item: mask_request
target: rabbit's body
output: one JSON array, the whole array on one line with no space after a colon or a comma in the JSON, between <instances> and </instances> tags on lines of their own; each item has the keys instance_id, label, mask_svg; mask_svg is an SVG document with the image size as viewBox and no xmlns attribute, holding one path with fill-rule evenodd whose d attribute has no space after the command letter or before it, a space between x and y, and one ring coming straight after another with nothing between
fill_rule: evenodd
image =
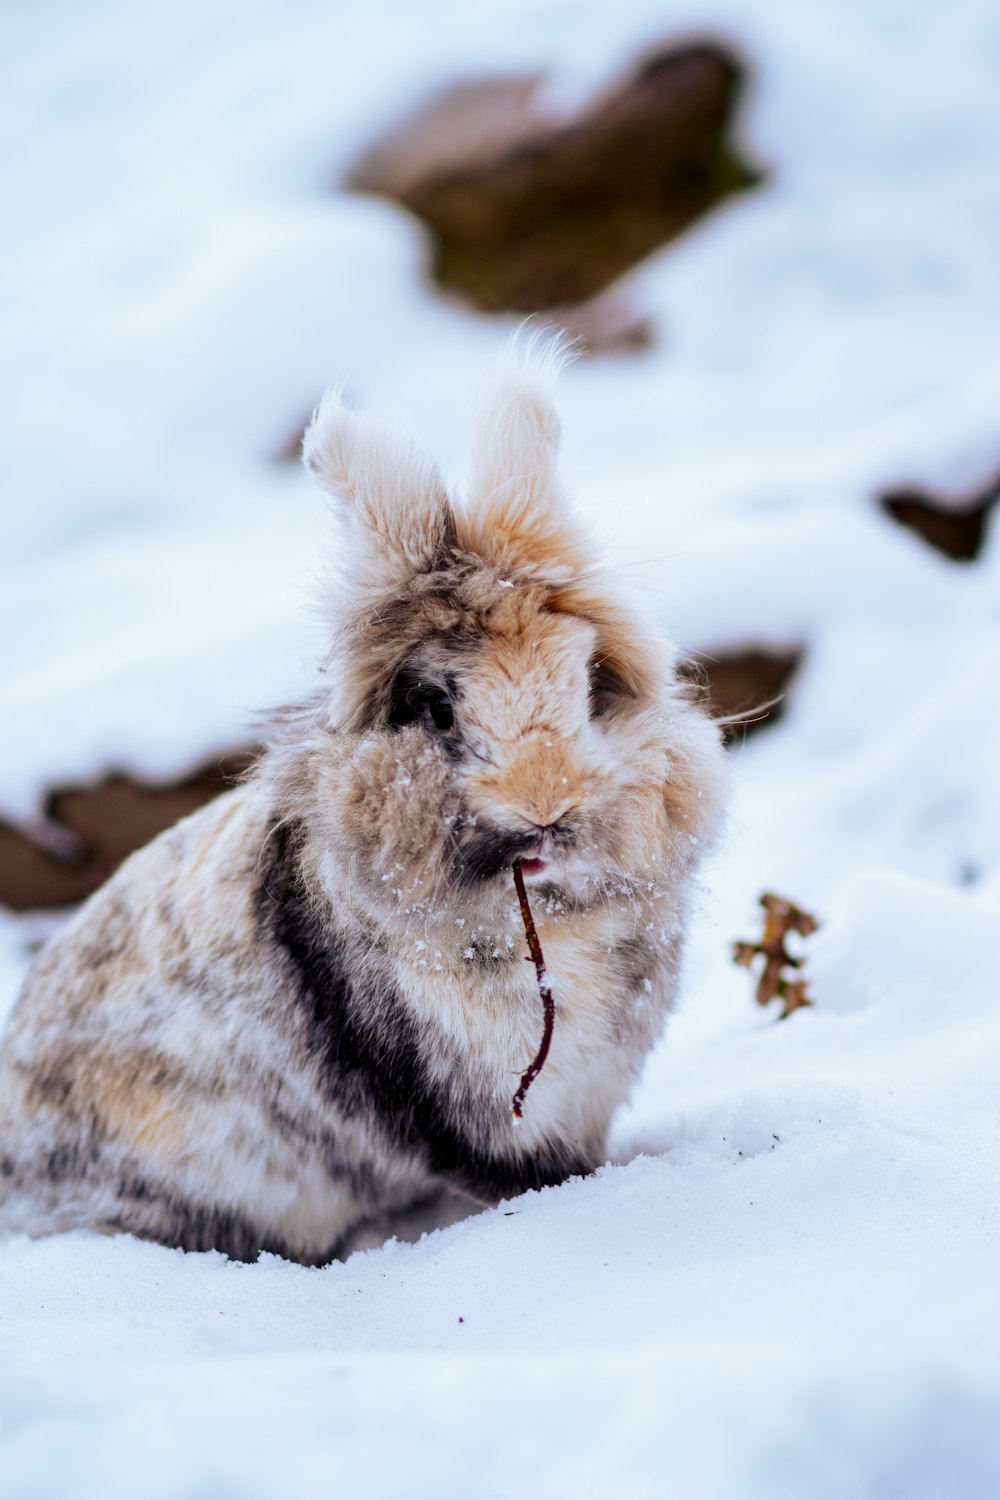
<instances>
[{"instance_id":1,"label":"rabbit's body","mask_svg":"<svg viewBox=\"0 0 1000 1500\"><path fill-rule=\"evenodd\" d=\"M250 781L135 854L38 958L17 1005L0 1054L0 1225L41 1233L82 1225L250 1258L268 1248L308 1261L327 1258L356 1226L449 1187L488 1202L592 1169L602 1161L610 1117L629 1090L673 1000L691 876L718 820L722 769L717 732L674 684L670 656L598 588L561 513L552 470L556 424L531 372L513 376L483 435L475 507L456 515L429 465L328 401L306 441L309 465L354 506L362 545L339 609L330 673L335 686L286 715ZM540 1041L543 1014L511 878L514 859L521 858L557 1007L551 1051L515 1122L510 1100Z\"/></svg>"}]
</instances>

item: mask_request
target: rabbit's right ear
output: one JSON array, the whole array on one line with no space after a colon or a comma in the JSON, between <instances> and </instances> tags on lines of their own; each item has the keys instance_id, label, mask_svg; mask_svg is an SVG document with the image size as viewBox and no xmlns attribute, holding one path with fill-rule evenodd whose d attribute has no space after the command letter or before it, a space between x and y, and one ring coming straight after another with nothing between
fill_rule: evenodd
<instances>
[{"instance_id":1,"label":"rabbit's right ear","mask_svg":"<svg viewBox=\"0 0 1000 1500\"><path fill-rule=\"evenodd\" d=\"M440 565L455 536L454 514L442 480L433 462L406 438L345 406L339 389L330 390L316 410L303 439L302 462L326 490L346 503L355 519L360 547L357 583L368 586L393 585Z\"/></svg>"}]
</instances>

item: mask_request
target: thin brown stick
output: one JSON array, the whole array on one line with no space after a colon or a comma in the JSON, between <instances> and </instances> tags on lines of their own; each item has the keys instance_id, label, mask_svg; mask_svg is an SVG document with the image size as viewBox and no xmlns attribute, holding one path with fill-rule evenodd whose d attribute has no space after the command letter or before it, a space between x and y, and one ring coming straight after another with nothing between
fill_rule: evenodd
<instances>
[{"instance_id":1,"label":"thin brown stick","mask_svg":"<svg viewBox=\"0 0 1000 1500\"><path fill-rule=\"evenodd\" d=\"M522 1118L522 1107L527 1091L544 1066L550 1048L554 1024L554 1003L545 965L544 959L527 896L520 861L516 860L513 866L513 873L531 960L534 964L543 1008L544 1019L542 1040L536 1055L523 1075L512 1101L512 1112L516 1119Z\"/></svg>"}]
</instances>

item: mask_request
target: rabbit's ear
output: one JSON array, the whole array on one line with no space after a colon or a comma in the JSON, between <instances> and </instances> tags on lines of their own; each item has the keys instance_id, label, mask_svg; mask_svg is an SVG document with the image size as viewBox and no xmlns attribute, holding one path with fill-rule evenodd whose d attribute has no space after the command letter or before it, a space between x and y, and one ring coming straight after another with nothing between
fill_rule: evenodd
<instances>
[{"instance_id":1,"label":"rabbit's ear","mask_svg":"<svg viewBox=\"0 0 1000 1500\"><path fill-rule=\"evenodd\" d=\"M556 376L571 355L558 338L511 341L487 390L475 436L473 464L469 488L470 509L460 519L460 543L502 567L528 568L534 571L573 571L586 564L584 549L562 495L556 466L562 429L551 398Z\"/></svg>"},{"instance_id":2,"label":"rabbit's ear","mask_svg":"<svg viewBox=\"0 0 1000 1500\"><path fill-rule=\"evenodd\" d=\"M344 501L355 518L360 536L360 583L391 584L441 565L445 551L454 538L454 517L444 484L433 462L406 438L345 406L338 388L327 394L314 414L303 441L302 460L324 489Z\"/></svg>"}]
</instances>

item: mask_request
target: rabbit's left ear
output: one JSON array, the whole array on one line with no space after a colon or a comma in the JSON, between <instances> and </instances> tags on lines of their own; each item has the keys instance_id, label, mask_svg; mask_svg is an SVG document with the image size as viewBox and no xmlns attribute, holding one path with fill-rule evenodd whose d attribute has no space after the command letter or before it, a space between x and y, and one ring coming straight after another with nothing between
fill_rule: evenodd
<instances>
[{"instance_id":1,"label":"rabbit's left ear","mask_svg":"<svg viewBox=\"0 0 1000 1500\"><path fill-rule=\"evenodd\" d=\"M552 400L555 377L569 356L559 340L541 341L537 339L509 345L488 388L476 434L468 512L459 517L459 543L499 566L549 572L572 572L587 564L584 545L564 501L557 466L562 428Z\"/></svg>"},{"instance_id":2,"label":"rabbit's left ear","mask_svg":"<svg viewBox=\"0 0 1000 1500\"><path fill-rule=\"evenodd\" d=\"M450 501L439 473L431 460L407 439L344 406L339 390L329 392L314 414L303 441L302 461L325 489L347 503L360 534L360 583L390 586L439 565L454 536L455 524Z\"/></svg>"}]
</instances>

